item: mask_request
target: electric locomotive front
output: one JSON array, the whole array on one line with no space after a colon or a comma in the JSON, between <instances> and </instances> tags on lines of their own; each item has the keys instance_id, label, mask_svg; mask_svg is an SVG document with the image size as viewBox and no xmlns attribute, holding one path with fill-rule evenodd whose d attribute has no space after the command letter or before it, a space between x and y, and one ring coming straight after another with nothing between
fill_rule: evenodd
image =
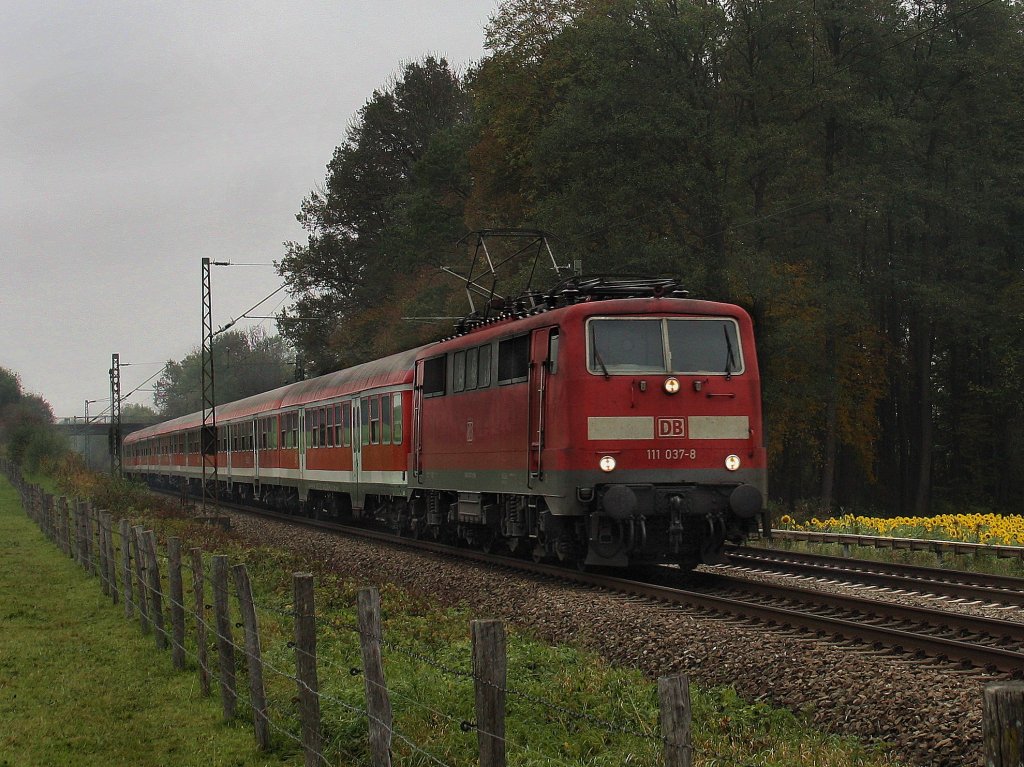
<instances>
[{"instance_id":1,"label":"electric locomotive front","mask_svg":"<svg viewBox=\"0 0 1024 767\"><path fill-rule=\"evenodd\" d=\"M533 382L534 398L546 400L547 421L537 428L533 445L538 451L545 504L562 525L552 525L561 540L548 547L561 558L568 547L585 564L620 566L643 561L677 562L685 567L720 561L725 540L739 542L758 530L766 488L766 464L761 425L760 385L751 321L745 310L733 305L687 299L654 297L580 303L559 312L559 354L557 365L541 386Z\"/></svg>"},{"instance_id":2,"label":"electric locomotive front","mask_svg":"<svg viewBox=\"0 0 1024 767\"><path fill-rule=\"evenodd\" d=\"M414 442L410 471L411 525L418 532L461 539L471 545L505 545L512 550L571 563L622 567L638 562L677 562L686 567L720 561L725 540L741 541L757 530L765 491L765 455L761 435L760 387L750 316L734 305L663 296L586 299L493 321L420 352L416 367Z\"/></svg>"}]
</instances>

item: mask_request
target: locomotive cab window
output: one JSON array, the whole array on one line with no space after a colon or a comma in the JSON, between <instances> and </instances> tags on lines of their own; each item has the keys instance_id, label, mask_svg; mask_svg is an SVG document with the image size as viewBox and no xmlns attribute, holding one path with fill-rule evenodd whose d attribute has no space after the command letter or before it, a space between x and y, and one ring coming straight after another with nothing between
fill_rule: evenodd
<instances>
[{"instance_id":1,"label":"locomotive cab window","mask_svg":"<svg viewBox=\"0 0 1024 767\"><path fill-rule=\"evenodd\" d=\"M671 372L732 375L742 373L744 368L737 326L734 320L723 318L687 319L671 319L666 322Z\"/></svg>"},{"instance_id":2,"label":"locomotive cab window","mask_svg":"<svg viewBox=\"0 0 1024 767\"><path fill-rule=\"evenodd\" d=\"M614 373L665 372L666 368L662 322L658 319L594 319L589 324L589 364L591 372Z\"/></svg>"},{"instance_id":3,"label":"locomotive cab window","mask_svg":"<svg viewBox=\"0 0 1024 767\"><path fill-rule=\"evenodd\" d=\"M588 371L597 375L648 373L663 373L717 375L732 375L742 373L744 368L737 323L731 318L698 318L595 318L588 321Z\"/></svg>"},{"instance_id":4,"label":"locomotive cab window","mask_svg":"<svg viewBox=\"0 0 1024 767\"><path fill-rule=\"evenodd\" d=\"M424 398L444 395L446 388L446 356L442 355L425 361L422 365L422 377L421 384Z\"/></svg>"},{"instance_id":5,"label":"locomotive cab window","mask_svg":"<svg viewBox=\"0 0 1024 767\"><path fill-rule=\"evenodd\" d=\"M530 336L525 334L498 342L498 372L497 381L500 386L527 380L529 367Z\"/></svg>"}]
</instances>

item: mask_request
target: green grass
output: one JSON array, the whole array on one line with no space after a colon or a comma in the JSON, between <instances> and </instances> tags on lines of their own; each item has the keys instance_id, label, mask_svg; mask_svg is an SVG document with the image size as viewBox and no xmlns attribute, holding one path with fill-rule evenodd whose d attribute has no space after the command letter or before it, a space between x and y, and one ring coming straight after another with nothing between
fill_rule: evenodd
<instances>
[{"instance_id":1,"label":"green grass","mask_svg":"<svg viewBox=\"0 0 1024 767\"><path fill-rule=\"evenodd\" d=\"M139 633L138 624L125 621L122 607L115 607L103 595L97 582L60 553L21 511L15 491L0 478L0 764L4 767L42 767L53 765L84 767L191 765L243 766L301 764L300 760L257 755L251 731L242 723L222 725L218 702L198 696L195 675L173 672L167 654L155 651L153 638Z\"/></svg>"}]
</instances>

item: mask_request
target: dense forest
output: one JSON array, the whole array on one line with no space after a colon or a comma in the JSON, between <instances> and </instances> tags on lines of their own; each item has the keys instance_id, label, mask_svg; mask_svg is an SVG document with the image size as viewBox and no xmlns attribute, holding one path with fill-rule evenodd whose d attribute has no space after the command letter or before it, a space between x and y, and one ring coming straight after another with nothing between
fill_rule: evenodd
<instances>
[{"instance_id":1,"label":"dense forest","mask_svg":"<svg viewBox=\"0 0 1024 767\"><path fill-rule=\"evenodd\" d=\"M510 0L499 7L487 31L487 56L468 72L456 72L436 57L408 64L358 112L330 161L325 181L300 206L308 241L290 244L278 267L296 300L278 325L315 372L325 372L439 336L449 328L403 322L400 317L456 314L456 284L437 269L456 260L453 244L470 229L525 226L552 232L560 261L582 260L585 273L639 272L680 275L694 296L737 302L753 314L759 334L772 494L779 502L813 508L868 508L890 514L926 513L970 506L1024 512L1024 140L1024 27L1019 0L745 0L687 3L670 0Z\"/></svg>"}]
</instances>

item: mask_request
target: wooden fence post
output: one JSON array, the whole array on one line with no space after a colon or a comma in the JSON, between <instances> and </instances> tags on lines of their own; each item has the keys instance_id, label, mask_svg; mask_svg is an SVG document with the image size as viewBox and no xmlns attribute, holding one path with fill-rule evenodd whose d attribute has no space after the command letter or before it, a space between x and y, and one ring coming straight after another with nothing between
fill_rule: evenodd
<instances>
[{"instance_id":1,"label":"wooden fence post","mask_svg":"<svg viewBox=\"0 0 1024 767\"><path fill-rule=\"evenodd\" d=\"M69 533L68 512L68 505L66 496L60 496L58 503L58 521L60 529L61 547L62 552L69 557L71 550Z\"/></svg>"},{"instance_id":2,"label":"wooden fence post","mask_svg":"<svg viewBox=\"0 0 1024 767\"><path fill-rule=\"evenodd\" d=\"M206 607L205 594L205 573L202 549L193 547L190 551L194 598L194 612L196 627L197 655L198 674L201 694L205 697L209 697L211 693L207 641L207 630L205 614Z\"/></svg>"},{"instance_id":3,"label":"wooden fence post","mask_svg":"<svg viewBox=\"0 0 1024 767\"><path fill-rule=\"evenodd\" d=\"M109 564L107 560L107 550L106 527L105 522L108 512L101 510L98 514L98 519L99 545L97 549L97 557L99 561L99 574L102 590L105 596L110 596L109 571Z\"/></svg>"},{"instance_id":4,"label":"wooden fence post","mask_svg":"<svg viewBox=\"0 0 1024 767\"><path fill-rule=\"evenodd\" d=\"M93 516L92 503L85 502L83 512L83 543L84 547L83 558L83 566L88 573L95 575L97 571L95 561L93 554L93 527L92 522Z\"/></svg>"},{"instance_id":5,"label":"wooden fence post","mask_svg":"<svg viewBox=\"0 0 1024 767\"><path fill-rule=\"evenodd\" d=\"M683 675L672 677L663 677L658 680L661 728L664 741L664 758L666 767L690 767L692 763L692 749L690 741L691 729L691 713L688 676Z\"/></svg>"},{"instance_id":6,"label":"wooden fence post","mask_svg":"<svg viewBox=\"0 0 1024 767\"><path fill-rule=\"evenodd\" d=\"M135 607L132 584L133 577L131 561L131 530L127 519L122 518L119 522L119 528L121 539L122 577L125 616L128 620L133 617Z\"/></svg>"},{"instance_id":7,"label":"wooden fence post","mask_svg":"<svg viewBox=\"0 0 1024 767\"><path fill-rule=\"evenodd\" d=\"M162 587L159 563L157 555L155 535L153 530L145 532L143 537L145 557L147 564L147 577L149 589L149 601L151 617L154 627L154 636L157 649L163 650L168 648L168 639L164 624L164 619L162 601Z\"/></svg>"},{"instance_id":8,"label":"wooden fence post","mask_svg":"<svg viewBox=\"0 0 1024 767\"><path fill-rule=\"evenodd\" d=\"M135 592L137 596L137 605L139 610L140 626L143 633L148 633L150 629L149 612L146 579L144 572L145 565L143 553L144 547L143 542L144 534L142 526L134 526L132 530L132 543L131 547L133 552L135 576Z\"/></svg>"},{"instance_id":9,"label":"wooden fence post","mask_svg":"<svg viewBox=\"0 0 1024 767\"><path fill-rule=\"evenodd\" d=\"M260 750L265 751L270 749L270 736L266 697L263 676L263 666L258 624L250 580L244 563L232 567L236 587L236 591L245 634L245 643L248 673L255 737Z\"/></svg>"},{"instance_id":10,"label":"wooden fence post","mask_svg":"<svg viewBox=\"0 0 1024 767\"><path fill-rule=\"evenodd\" d=\"M357 599L358 619L369 727L371 759L374 767L391 767L390 747L392 736L393 715L383 670L381 652L382 631L380 613L380 596L377 588L364 588L359 590Z\"/></svg>"},{"instance_id":11,"label":"wooden fence post","mask_svg":"<svg viewBox=\"0 0 1024 767\"><path fill-rule=\"evenodd\" d=\"M1024 763L1024 682L1016 681L990 683L985 687L983 724L984 763L988 767L1018 767Z\"/></svg>"},{"instance_id":12,"label":"wooden fence post","mask_svg":"<svg viewBox=\"0 0 1024 767\"><path fill-rule=\"evenodd\" d=\"M75 501L73 515L75 531L75 547L74 559L80 566L84 566L84 537L82 517L82 513L84 502L80 501Z\"/></svg>"},{"instance_id":13,"label":"wooden fence post","mask_svg":"<svg viewBox=\"0 0 1024 767\"><path fill-rule=\"evenodd\" d=\"M218 648L218 675L220 682L221 696L224 720L229 722L236 716L237 700L234 650L229 610L228 569L228 558L224 555L216 555L212 557L213 575L214 606L216 621Z\"/></svg>"},{"instance_id":14,"label":"wooden fence post","mask_svg":"<svg viewBox=\"0 0 1024 767\"><path fill-rule=\"evenodd\" d=\"M185 616L183 600L183 587L181 567L181 540L177 537L169 537L167 541L168 559L168 579L170 593L169 597L172 628L172 666L178 670L185 670L185 653L184 649L185 629Z\"/></svg>"},{"instance_id":15,"label":"wooden fence post","mask_svg":"<svg viewBox=\"0 0 1024 767\"><path fill-rule=\"evenodd\" d=\"M117 604L119 600L119 595L116 558L116 552L114 540L113 521L113 515L109 512L105 512L102 522L104 527L105 533L107 573L110 594L113 604Z\"/></svg>"},{"instance_id":16,"label":"wooden fence post","mask_svg":"<svg viewBox=\"0 0 1024 767\"><path fill-rule=\"evenodd\" d=\"M54 498L53 520L54 528L54 540L62 554L65 550L64 545L62 514L63 508L61 502L62 497L58 496Z\"/></svg>"},{"instance_id":17,"label":"wooden fence post","mask_svg":"<svg viewBox=\"0 0 1024 767\"><path fill-rule=\"evenodd\" d=\"M506 641L504 623L497 620L478 620L471 623L478 741L481 767L504 767L506 763L505 734L505 691L507 678Z\"/></svg>"},{"instance_id":18,"label":"wooden fence post","mask_svg":"<svg viewBox=\"0 0 1024 767\"><path fill-rule=\"evenodd\" d=\"M317 767L321 760L320 710L316 650L316 632L313 577L311 573L294 573L293 578L294 596L296 671L305 767Z\"/></svg>"},{"instance_id":19,"label":"wooden fence post","mask_svg":"<svg viewBox=\"0 0 1024 767\"><path fill-rule=\"evenodd\" d=\"M44 531L48 538L52 541L56 540L54 532L54 500L52 494L44 494Z\"/></svg>"},{"instance_id":20,"label":"wooden fence post","mask_svg":"<svg viewBox=\"0 0 1024 767\"><path fill-rule=\"evenodd\" d=\"M100 520L102 511L92 507L92 526L93 536L92 543L94 554L92 558L93 574L99 576L102 582L103 576L102 567L104 554L102 540L102 533Z\"/></svg>"}]
</instances>

